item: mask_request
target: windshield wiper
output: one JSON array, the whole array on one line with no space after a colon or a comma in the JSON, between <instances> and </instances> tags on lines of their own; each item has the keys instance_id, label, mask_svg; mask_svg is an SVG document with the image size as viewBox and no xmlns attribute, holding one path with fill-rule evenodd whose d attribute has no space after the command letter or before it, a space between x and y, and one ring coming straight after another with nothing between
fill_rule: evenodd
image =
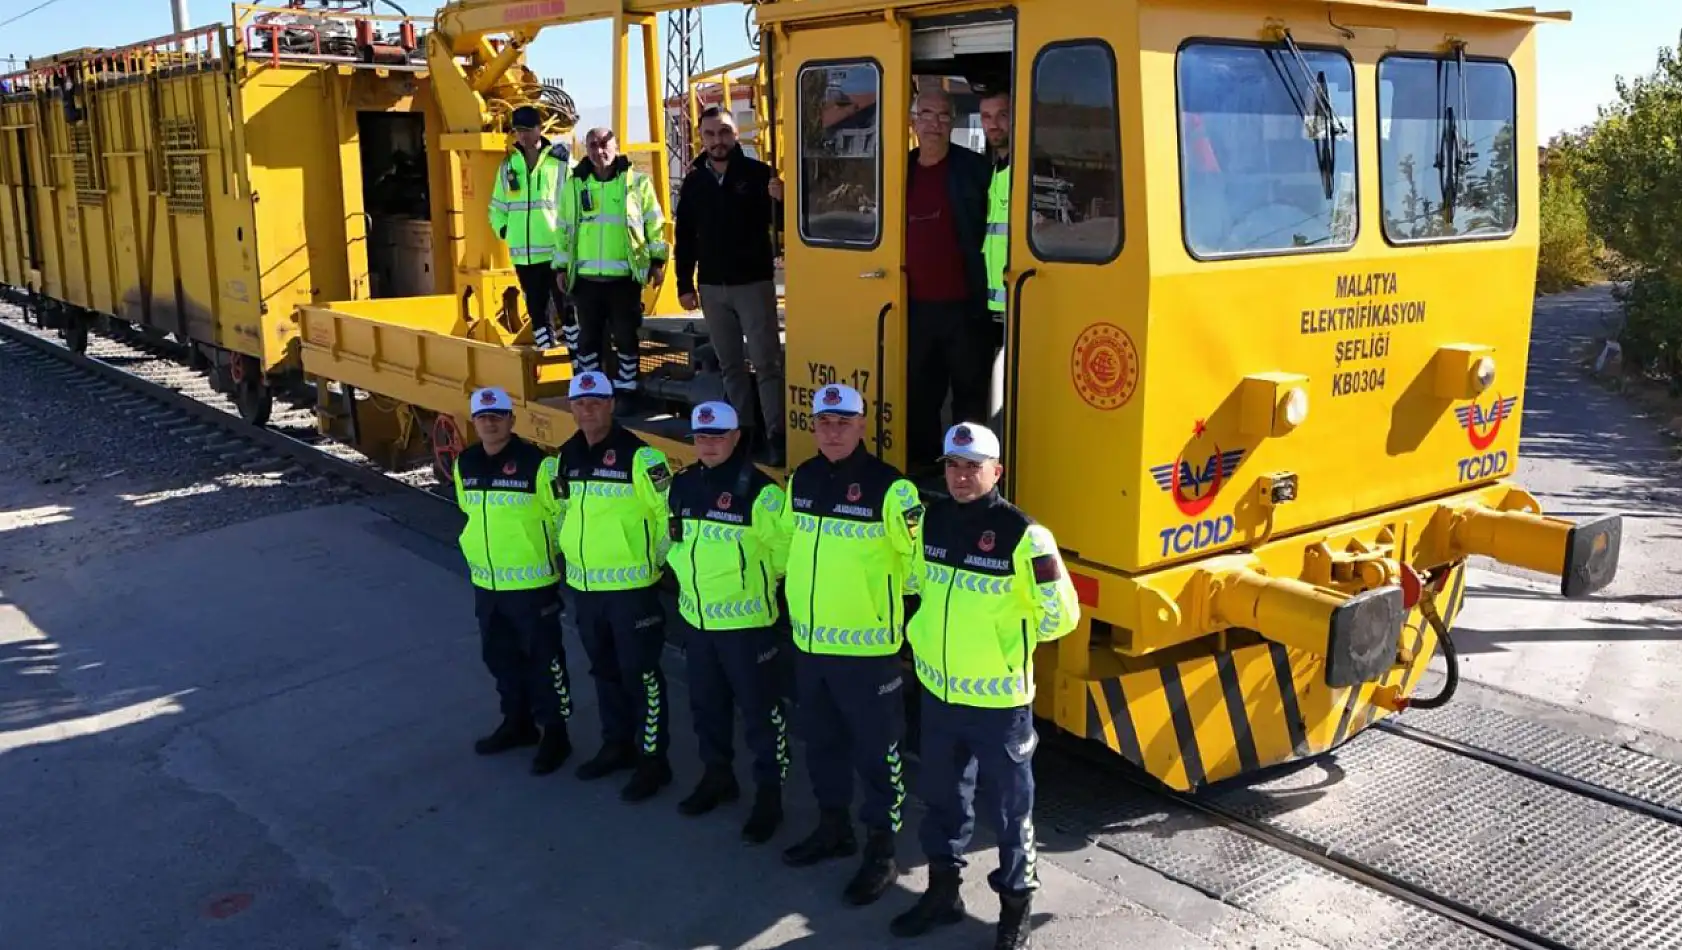
<instances>
[{"instance_id":1,"label":"windshield wiper","mask_svg":"<svg viewBox=\"0 0 1682 950\"><path fill-rule=\"evenodd\" d=\"M1295 83L1286 76L1270 50L1270 57L1301 117L1311 126L1315 147L1317 167L1321 175L1325 198L1332 200L1335 194L1336 148L1337 137L1348 133L1330 100L1328 83L1324 71L1314 72L1288 29L1281 30L1281 40L1314 98L1312 110L1299 94Z\"/></svg>"},{"instance_id":2,"label":"windshield wiper","mask_svg":"<svg viewBox=\"0 0 1682 950\"><path fill-rule=\"evenodd\" d=\"M1446 61L1437 60L1437 87L1440 106L1440 125L1439 146L1434 166L1438 170L1445 224L1453 225L1456 205L1461 195L1465 171L1476 163L1477 155L1462 127L1467 111L1467 91L1465 69L1464 44L1455 43L1455 65L1458 82L1458 95L1454 104L1448 103L1448 93L1443 77Z\"/></svg>"}]
</instances>

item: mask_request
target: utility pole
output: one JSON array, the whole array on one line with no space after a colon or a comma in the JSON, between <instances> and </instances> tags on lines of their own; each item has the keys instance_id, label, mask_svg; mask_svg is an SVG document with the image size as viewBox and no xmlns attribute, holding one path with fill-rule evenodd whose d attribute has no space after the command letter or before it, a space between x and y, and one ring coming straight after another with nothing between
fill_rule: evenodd
<instances>
[{"instance_id":1,"label":"utility pole","mask_svg":"<svg viewBox=\"0 0 1682 950\"><path fill-rule=\"evenodd\" d=\"M189 21L187 0L172 0L172 8L174 27L174 32L178 33L186 31L189 27Z\"/></svg>"}]
</instances>

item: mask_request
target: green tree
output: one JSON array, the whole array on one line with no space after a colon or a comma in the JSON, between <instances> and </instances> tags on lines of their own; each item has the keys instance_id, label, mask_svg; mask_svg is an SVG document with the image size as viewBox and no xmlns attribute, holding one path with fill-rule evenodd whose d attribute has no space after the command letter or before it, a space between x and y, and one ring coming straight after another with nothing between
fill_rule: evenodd
<instances>
[{"instance_id":1,"label":"green tree","mask_svg":"<svg viewBox=\"0 0 1682 950\"><path fill-rule=\"evenodd\" d=\"M1573 158L1576 179L1581 185L1592 229L1616 257L1614 275L1629 282L1619 295L1625 306L1626 319L1622 337L1627 357L1682 386L1682 58L1675 48L1661 48L1655 69L1643 77L1617 81L1618 100L1600 110L1600 117Z\"/></svg>"},{"instance_id":2,"label":"green tree","mask_svg":"<svg viewBox=\"0 0 1682 950\"><path fill-rule=\"evenodd\" d=\"M1537 268L1537 287L1546 294L1583 286L1600 276L1596 261L1600 246L1591 229L1586 201L1577 179L1581 163L1578 155L1579 139L1562 135L1549 143L1541 172L1539 212L1540 244Z\"/></svg>"}]
</instances>

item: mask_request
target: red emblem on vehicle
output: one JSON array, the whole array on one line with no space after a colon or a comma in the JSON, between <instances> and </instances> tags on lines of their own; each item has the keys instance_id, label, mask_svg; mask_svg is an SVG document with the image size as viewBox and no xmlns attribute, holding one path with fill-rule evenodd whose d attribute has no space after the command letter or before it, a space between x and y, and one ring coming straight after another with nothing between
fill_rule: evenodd
<instances>
[{"instance_id":1,"label":"red emblem on vehicle","mask_svg":"<svg viewBox=\"0 0 1682 950\"><path fill-rule=\"evenodd\" d=\"M994 548L996 539L993 531L989 530L983 532L978 542L979 549L984 552L991 552Z\"/></svg>"},{"instance_id":2,"label":"red emblem on vehicle","mask_svg":"<svg viewBox=\"0 0 1682 950\"><path fill-rule=\"evenodd\" d=\"M861 486L857 483L852 483L847 490L846 497L849 502L856 502L860 500L862 496Z\"/></svg>"},{"instance_id":3,"label":"red emblem on vehicle","mask_svg":"<svg viewBox=\"0 0 1682 950\"><path fill-rule=\"evenodd\" d=\"M955 446L966 446L972 444L973 438L971 431L967 426L960 426L955 432L953 438L953 442Z\"/></svg>"},{"instance_id":4,"label":"red emblem on vehicle","mask_svg":"<svg viewBox=\"0 0 1682 950\"><path fill-rule=\"evenodd\" d=\"M504 475L512 476L516 474L517 468L515 462L509 460L503 467L502 471Z\"/></svg>"},{"instance_id":5,"label":"red emblem on vehicle","mask_svg":"<svg viewBox=\"0 0 1682 950\"><path fill-rule=\"evenodd\" d=\"M1470 445L1479 452L1485 451L1494 443L1500 432L1503 421L1516 415L1517 397L1502 397L1497 394L1487 410L1474 401L1469 405L1455 408L1456 416L1460 425L1466 432Z\"/></svg>"},{"instance_id":6,"label":"red emblem on vehicle","mask_svg":"<svg viewBox=\"0 0 1682 950\"><path fill-rule=\"evenodd\" d=\"M1149 471L1160 488L1169 494L1177 509L1187 517L1198 517L1212 505L1224 482L1231 478L1247 453L1245 449L1223 450L1208 437L1206 420L1200 419L1195 422L1192 441L1172 463L1155 466Z\"/></svg>"},{"instance_id":7,"label":"red emblem on vehicle","mask_svg":"<svg viewBox=\"0 0 1682 950\"><path fill-rule=\"evenodd\" d=\"M583 390L592 390L595 386L595 377L590 375L584 375L579 380L579 388Z\"/></svg>"},{"instance_id":8,"label":"red emblem on vehicle","mask_svg":"<svg viewBox=\"0 0 1682 950\"><path fill-rule=\"evenodd\" d=\"M491 392L487 391L481 394L481 404L487 406L495 404L495 395Z\"/></svg>"},{"instance_id":9,"label":"red emblem on vehicle","mask_svg":"<svg viewBox=\"0 0 1682 950\"><path fill-rule=\"evenodd\" d=\"M704 407L699 410L697 417L702 424L709 424L713 422L715 417L714 411L709 407Z\"/></svg>"},{"instance_id":10,"label":"red emblem on vehicle","mask_svg":"<svg viewBox=\"0 0 1682 950\"><path fill-rule=\"evenodd\" d=\"M840 404L842 398L838 388L832 386L826 389L823 398L823 404L827 406L832 406Z\"/></svg>"},{"instance_id":11,"label":"red emblem on vehicle","mask_svg":"<svg viewBox=\"0 0 1682 950\"><path fill-rule=\"evenodd\" d=\"M716 507L720 510L729 510L733 501L732 493L726 492L721 494L717 500Z\"/></svg>"},{"instance_id":12,"label":"red emblem on vehicle","mask_svg":"<svg viewBox=\"0 0 1682 950\"><path fill-rule=\"evenodd\" d=\"M612 466L616 464L616 453L614 449L609 449L604 454L602 460L603 464L607 466Z\"/></svg>"}]
</instances>

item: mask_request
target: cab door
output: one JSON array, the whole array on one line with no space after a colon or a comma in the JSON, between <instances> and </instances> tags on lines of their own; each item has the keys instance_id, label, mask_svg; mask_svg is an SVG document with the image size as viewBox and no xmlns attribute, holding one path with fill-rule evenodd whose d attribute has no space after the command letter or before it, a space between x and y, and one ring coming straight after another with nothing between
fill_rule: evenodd
<instances>
[{"instance_id":1,"label":"cab door","mask_svg":"<svg viewBox=\"0 0 1682 950\"><path fill-rule=\"evenodd\" d=\"M867 403L867 445L896 467L904 465L902 404L905 384L905 296L903 274L904 169L908 154L910 41L907 22L878 15L874 20L847 24L790 22L778 58L782 65L779 94L784 128L792 132L781 148L790 167L785 167L786 381L788 451L791 467L815 453L811 416L813 394L830 382L857 388Z\"/></svg>"},{"instance_id":2,"label":"cab door","mask_svg":"<svg viewBox=\"0 0 1682 950\"><path fill-rule=\"evenodd\" d=\"M1128 427L1136 427L1146 280L1143 251L1128 247L1124 211L1138 166L1124 168L1122 131L1137 80L1118 54L1136 44L1128 17L1093 17L1084 4L1030 0L1019 4L1012 106L1012 165L1009 260L1005 275L1005 436L1006 494L1053 530L1064 548L1079 551L1101 546L1114 525L1092 517L1084 475L1111 465L1137 466Z\"/></svg>"}]
</instances>

